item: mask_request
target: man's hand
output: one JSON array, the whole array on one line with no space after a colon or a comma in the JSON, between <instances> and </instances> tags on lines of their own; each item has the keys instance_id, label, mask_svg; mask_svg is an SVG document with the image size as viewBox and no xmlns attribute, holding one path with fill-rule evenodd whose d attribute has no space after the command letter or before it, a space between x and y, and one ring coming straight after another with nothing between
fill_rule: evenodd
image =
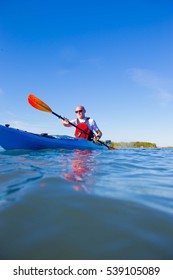
<instances>
[{"instance_id":1,"label":"man's hand","mask_svg":"<svg viewBox=\"0 0 173 280\"><path fill-rule=\"evenodd\" d=\"M93 138L93 141L96 142L100 139L100 136L99 135L95 135Z\"/></svg>"},{"instance_id":2,"label":"man's hand","mask_svg":"<svg viewBox=\"0 0 173 280\"><path fill-rule=\"evenodd\" d=\"M63 125L68 127L71 126L68 119L66 118L64 118L64 120L62 122Z\"/></svg>"}]
</instances>

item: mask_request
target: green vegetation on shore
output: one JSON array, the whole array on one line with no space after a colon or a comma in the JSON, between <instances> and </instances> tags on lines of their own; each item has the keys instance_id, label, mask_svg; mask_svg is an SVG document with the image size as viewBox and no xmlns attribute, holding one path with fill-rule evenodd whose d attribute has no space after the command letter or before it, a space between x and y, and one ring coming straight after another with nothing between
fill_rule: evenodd
<instances>
[{"instance_id":1,"label":"green vegetation on shore","mask_svg":"<svg viewBox=\"0 0 173 280\"><path fill-rule=\"evenodd\" d=\"M134 148L157 148L157 145L154 143L146 142L142 142L138 141L136 142L113 142L112 141L111 146L116 147Z\"/></svg>"}]
</instances>

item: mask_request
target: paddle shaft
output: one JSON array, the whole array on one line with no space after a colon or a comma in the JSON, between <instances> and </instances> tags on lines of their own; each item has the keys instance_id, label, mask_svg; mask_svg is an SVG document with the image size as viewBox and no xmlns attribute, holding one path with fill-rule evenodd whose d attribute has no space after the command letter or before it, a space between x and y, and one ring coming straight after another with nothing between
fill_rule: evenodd
<instances>
[{"instance_id":1,"label":"paddle shaft","mask_svg":"<svg viewBox=\"0 0 173 280\"><path fill-rule=\"evenodd\" d=\"M69 121L69 124L76 128L77 128L86 134L89 135L89 133L79 127L78 127L74 124ZM64 118L60 115L59 115L56 113L52 111L52 114L63 120L65 120L65 118ZM110 147L103 142L99 140L97 140L98 142L110 149Z\"/></svg>"}]
</instances>

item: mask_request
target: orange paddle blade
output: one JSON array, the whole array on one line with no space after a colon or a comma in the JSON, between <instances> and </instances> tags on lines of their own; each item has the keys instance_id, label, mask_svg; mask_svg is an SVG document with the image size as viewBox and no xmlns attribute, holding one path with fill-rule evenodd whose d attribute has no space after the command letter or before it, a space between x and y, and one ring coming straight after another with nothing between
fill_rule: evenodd
<instances>
[{"instance_id":1,"label":"orange paddle blade","mask_svg":"<svg viewBox=\"0 0 173 280\"><path fill-rule=\"evenodd\" d=\"M28 101L30 105L39 110L52 113L52 109L46 104L41 100L32 94L29 94L28 97Z\"/></svg>"}]
</instances>

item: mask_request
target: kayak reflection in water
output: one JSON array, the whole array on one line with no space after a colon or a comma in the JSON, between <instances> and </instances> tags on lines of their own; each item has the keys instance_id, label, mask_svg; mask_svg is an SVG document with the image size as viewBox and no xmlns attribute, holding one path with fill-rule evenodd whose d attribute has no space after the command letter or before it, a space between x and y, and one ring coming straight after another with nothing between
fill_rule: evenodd
<instances>
[{"instance_id":1,"label":"kayak reflection in water","mask_svg":"<svg viewBox=\"0 0 173 280\"><path fill-rule=\"evenodd\" d=\"M67 172L63 174L66 180L70 181L75 183L73 187L76 191L80 191L82 190L88 192L90 192L91 186L92 185L94 184L93 179L93 173L95 170L95 166L93 152L91 151L84 151L76 150L74 153L74 158L72 158L70 164L71 162L70 169L69 167L70 172L67 173Z\"/></svg>"}]
</instances>

